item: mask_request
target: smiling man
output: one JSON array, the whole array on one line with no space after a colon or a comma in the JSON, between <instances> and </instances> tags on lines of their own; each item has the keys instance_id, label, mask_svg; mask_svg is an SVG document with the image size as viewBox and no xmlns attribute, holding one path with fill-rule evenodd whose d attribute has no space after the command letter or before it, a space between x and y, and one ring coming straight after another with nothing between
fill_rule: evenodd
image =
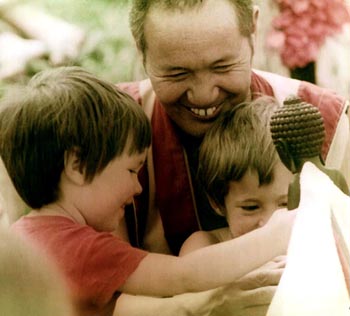
<instances>
[{"instance_id":1,"label":"smiling man","mask_svg":"<svg viewBox=\"0 0 350 316\"><path fill-rule=\"evenodd\" d=\"M130 18L130 26L137 46L142 56L145 69L150 79L139 82L129 83L120 85L142 104L152 120L153 132L153 162L148 158L148 173L144 175L143 187L151 190L145 190L144 194L150 193L149 203L144 203L149 197L141 195L140 202L139 235L145 247L163 252L168 244L173 253L177 253L183 242L192 232L200 229L209 230L228 225L211 209L206 196L196 179L198 160L198 148L205 133L220 114L243 102L250 101L260 95L274 96L280 101L292 93L319 108L326 123L326 140L323 147L323 156L329 166L340 169L346 167L345 156L348 152L347 136L349 131L345 100L329 91L305 82L294 80L269 73L252 70L258 10L251 0L195 0L187 1L133 0ZM148 226L144 227L147 220Z\"/></svg>"},{"instance_id":2,"label":"smiling man","mask_svg":"<svg viewBox=\"0 0 350 316\"><path fill-rule=\"evenodd\" d=\"M137 199L135 212L127 212L129 233L134 230L135 235L134 242L148 249L159 252L171 252L177 254L185 239L193 232L199 230L210 230L227 226L226 222L212 210L203 189L197 180L198 150L205 133L221 114L240 103L250 101L261 95L275 96L280 103L290 94L295 94L319 108L326 123L326 138L322 153L328 166L342 170L344 174L350 175L349 160L345 158L349 153L349 119L346 114L347 104L343 98L311 84L252 69L257 22L259 11L251 0L133 0L130 15L130 26L138 49L142 57L144 67L149 78L140 82L124 83L118 85L133 96L143 107L151 120L153 132L152 149L148 155L146 168L141 172L140 178L144 191ZM258 270L230 287L200 296L184 296L180 298L154 300L138 298L135 314L130 313L130 307L136 305L131 297L119 299L120 315L148 315L146 306L159 309L163 315L182 315L186 309L198 316L210 311L210 315L229 315L231 310L236 315L265 315L266 311L282 272L281 265L274 263L263 270Z\"/></svg>"},{"instance_id":3,"label":"smiling man","mask_svg":"<svg viewBox=\"0 0 350 316\"><path fill-rule=\"evenodd\" d=\"M151 8L144 24L146 47L144 54L145 67L157 97L168 115L177 126L186 133L192 136L201 137L220 113L229 109L234 105L250 99L250 71L252 59L252 38L241 35L238 26L238 20L231 5L224 1L207 1L199 8L192 8L185 14L180 11L164 10L156 6ZM255 31L256 15L255 10L251 27L251 31Z\"/></svg>"}]
</instances>

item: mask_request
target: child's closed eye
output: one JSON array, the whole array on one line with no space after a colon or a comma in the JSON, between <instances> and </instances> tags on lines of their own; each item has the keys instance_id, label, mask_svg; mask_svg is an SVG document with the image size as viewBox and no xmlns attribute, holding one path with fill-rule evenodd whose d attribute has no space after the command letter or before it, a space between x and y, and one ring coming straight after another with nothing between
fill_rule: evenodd
<instances>
[{"instance_id":1,"label":"child's closed eye","mask_svg":"<svg viewBox=\"0 0 350 316\"><path fill-rule=\"evenodd\" d=\"M287 202L282 202L281 204L280 202L278 206L281 208L286 208L287 206Z\"/></svg>"},{"instance_id":2,"label":"child's closed eye","mask_svg":"<svg viewBox=\"0 0 350 316\"><path fill-rule=\"evenodd\" d=\"M259 205L255 204L256 205L245 205L240 207L245 211L250 211L248 212L257 211L255 210L259 209Z\"/></svg>"}]
</instances>

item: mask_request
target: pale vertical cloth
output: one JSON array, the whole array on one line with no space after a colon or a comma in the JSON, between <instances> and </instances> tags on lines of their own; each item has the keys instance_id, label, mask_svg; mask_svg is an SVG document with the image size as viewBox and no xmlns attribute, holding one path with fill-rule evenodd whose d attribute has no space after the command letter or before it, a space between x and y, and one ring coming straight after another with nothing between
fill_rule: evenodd
<instances>
[{"instance_id":1,"label":"pale vertical cloth","mask_svg":"<svg viewBox=\"0 0 350 316\"><path fill-rule=\"evenodd\" d=\"M147 222L143 242L144 248L151 252L162 253L171 253L164 235L164 230L159 210L156 204L156 190L154 166L152 144L148 150L146 165L147 163L148 179L149 180L148 187L149 191L148 212ZM152 120L153 113L156 96L151 83L150 79L145 79L140 82L139 91L142 102L143 109L149 119Z\"/></svg>"},{"instance_id":2,"label":"pale vertical cloth","mask_svg":"<svg viewBox=\"0 0 350 316\"><path fill-rule=\"evenodd\" d=\"M338 254L332 228L332 215L337 222L339 227L337 233L342 235L345 242L342 246L345 253L349 252L350 242L350 198L341 192L326 175L311 163L306 163L301 174L301 199L288 250L287 264L276 292L266 316L328 316L332 315L343 316L350 316L350 301L344 275Z\"/></svg>"},{"instance_id":3,"label":"pale vertical cloth","mask_svg":"<svg viewBox=\"0 0 350 316\"><path fill-rule=\"evenodd\" d=\"M318 85L334 90L339 94L347 98L350 98L350 23L348 23L343 26L342 32L336 34L332 36L328 36L320 49L316 62L316 81Z\"/></svg>"},{"instance_id":4,"label":"pale vertical cloth","mask_svg":"<svg viewBox=\"0 0 350 316\"><path fill-rule=\"evenodd\" d=\"M254 42L255 46L253 62L253 67L260 70L267 71L278 74L288 77L290 76L290 70L283 64L280 56L280 52L267 46L267 38L272 29L272 21L279 13L278 3L274 0L257 0L254 2L258 5L259 11L259 17L257 23L257 31L254 37L255 41Z\"/></svg>"},{"instance_id":5,"label":"pale vertical cloth","mask_svg":"<svg viewBox=\"0 0 350 316\"><path fill-rule=\"evenodd\" d=\"M340 170L345 177L347 181L349 188L350 186L350 133L349 118L345 112L349 108L350 104L347 100L344 108L344 112L341 116L332 142L325 162L327 167Z\"/></svg>"}]
</instances>

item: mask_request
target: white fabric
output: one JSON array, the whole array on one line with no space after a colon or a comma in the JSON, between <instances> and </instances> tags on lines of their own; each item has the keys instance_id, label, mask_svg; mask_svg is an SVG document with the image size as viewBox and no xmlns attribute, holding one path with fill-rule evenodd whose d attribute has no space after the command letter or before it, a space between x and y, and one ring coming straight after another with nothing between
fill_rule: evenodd
<instances>
[{"instance_id":1,"label":"white fabric","mask_svg":"<svg viewBox=\"0 0 350 316\"><path fill-rule=\"evenodd\" d=\"M350 198L341 192L326 175L311 163L306 163L301 174L301 199L295 224L292 234L288 252L287 264L272 302L266 316L350 316L350 300L341 264L339 259L332 228L332 215L339 225L339 232L345 240L344 253L349 252L350 240Z\"/></svg>"},{"instance_id":2,"label":"white fabric","mask_svg":"<svg viewBox=\"0 0 350 316\"><path fill-rule=\"evenodd\" d=\"M296 79L293 79L279 75L274 73L253 69L253 71L263 78L268 81L272 88L274 93L275 98L276 98L281 105L282 105L284 100L289 96L293 94L294 95L298 95L299 85L300 87L300 81Z\"/></svg>"},{"instance_id":3,"label":"white fabric","mask_svg":"<svg viewBox=\"0 0 350 316\"><path fill-rule=\"evenodd\" d=\"M340 170L346 179L349 187L350 187L350 139L349 135L350 133L349 120L346 115L345 111L349 105L349 101L347 101L347 104L344 108L344 112L341 116L332 142L325 162L327 167Z\"/></svg>"}]
</instances>

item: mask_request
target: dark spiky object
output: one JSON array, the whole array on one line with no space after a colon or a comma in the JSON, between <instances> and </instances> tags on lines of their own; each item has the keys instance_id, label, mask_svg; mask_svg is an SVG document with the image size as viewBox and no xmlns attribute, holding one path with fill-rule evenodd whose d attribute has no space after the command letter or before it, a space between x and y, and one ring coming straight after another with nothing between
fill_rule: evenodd
<instances>
[{"instance_id":1,"label":"dark spiky object","mask_svg":"<svg viewBox=\"0 0 350 316\"><path fill-rule=\"evenodd\" d=\"M321 150L325 135L323 119L317 107L302 101L298 96L291 96L284 100L284 106L275 111L275 112L271 118L270 125L272 137L275 144L279 141L284 141L291 155L296 158L306 158L318 156L321 154Z\"/></svg>"}]
</instances>

